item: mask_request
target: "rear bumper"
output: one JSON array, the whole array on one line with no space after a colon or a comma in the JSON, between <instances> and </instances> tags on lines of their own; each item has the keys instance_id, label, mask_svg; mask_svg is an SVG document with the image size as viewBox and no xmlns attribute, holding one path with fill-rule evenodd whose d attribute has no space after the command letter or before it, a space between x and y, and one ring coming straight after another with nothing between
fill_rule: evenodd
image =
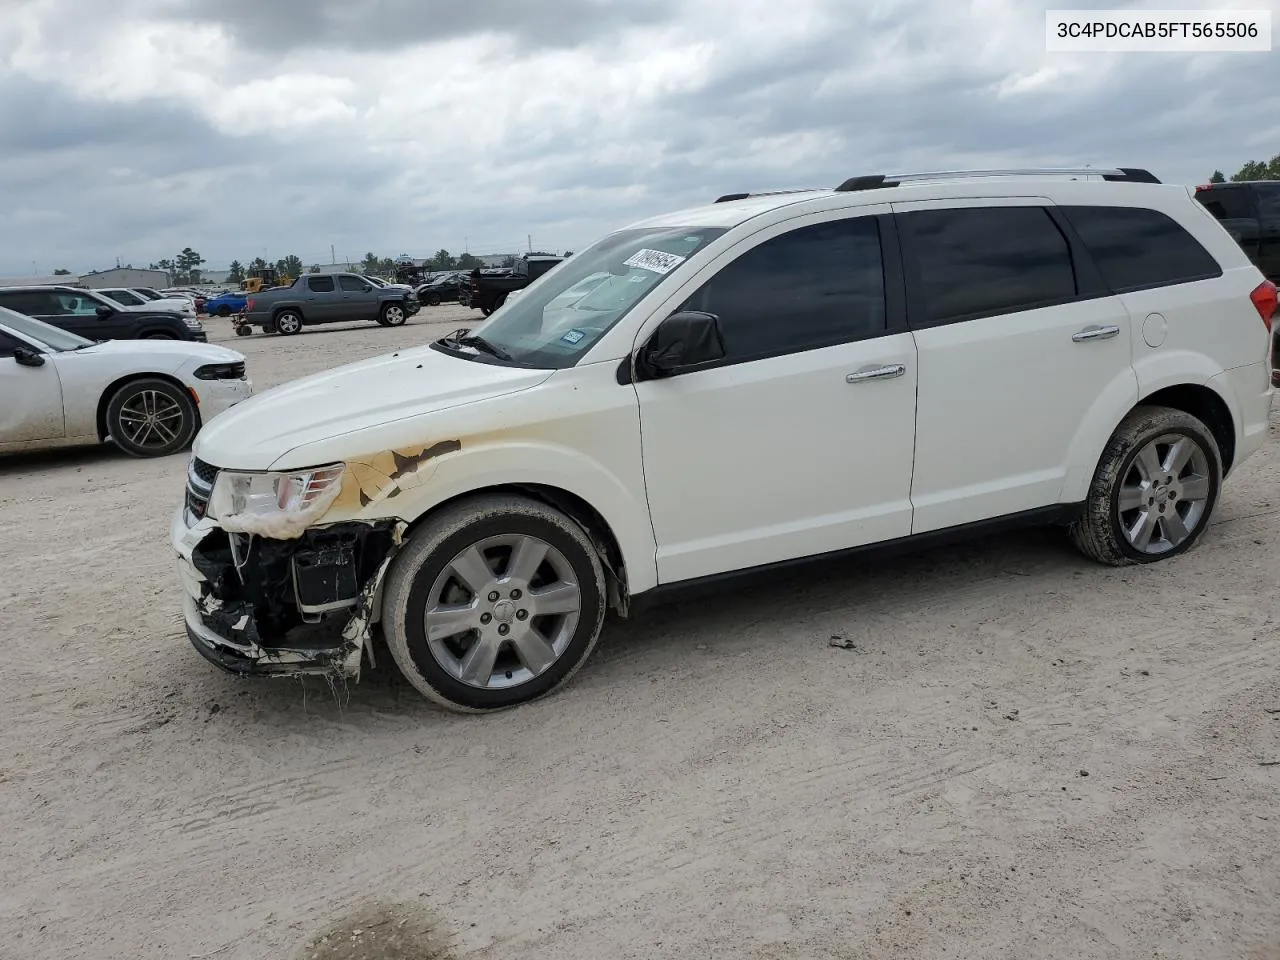
<instances>
[{"instance_id":1,"label":"rear bumper","mask_svg":"<svg viewBox=\"0 0 1280 960\"><path fill-rule=\"evenodd\" d=\"M1275 391L1275 374L1268 361L1227 370L1212 379L1211 384L1227 399L1237 426L1236 450L1231 468L1231 472L1260 449L1267 439L1269 428L1269 418Z\"/></svg>"}]
</instances>

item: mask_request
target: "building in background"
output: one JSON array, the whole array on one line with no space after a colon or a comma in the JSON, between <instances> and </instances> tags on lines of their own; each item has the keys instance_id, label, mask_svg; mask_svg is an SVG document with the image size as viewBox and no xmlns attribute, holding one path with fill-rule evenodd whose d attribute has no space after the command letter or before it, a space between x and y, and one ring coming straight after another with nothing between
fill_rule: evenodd
<instances>
[{"instance_id":1,"label":"building in background","mask_svg":"<svg viewBox=\"0 0 1280 960\"><path fill-rule=\"evenodd\" d=\"M160 289L170 286L170 277L166 271L123 267L91 272L80 277L78 285L92 289L120 287L146 287Z\"/></svg>"},{"instance_id":2,"label":"building in background","mask_svg":"<svg viewBox=\"0 0 1280 960\"><path fill-rule=\"evenodd\" d=\"M31 276L12 278L0 278L0 287L25 286L36 286L59 285L78 287L84 286L75 275L63 275L41 276Z\"/></svg>"}]
</instances>

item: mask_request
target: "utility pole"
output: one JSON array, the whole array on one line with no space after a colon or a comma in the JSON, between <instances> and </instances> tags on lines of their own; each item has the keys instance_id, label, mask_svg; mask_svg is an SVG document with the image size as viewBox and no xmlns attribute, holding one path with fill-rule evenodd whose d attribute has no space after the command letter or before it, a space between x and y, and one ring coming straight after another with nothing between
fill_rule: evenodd
<instances>
[{"instance_id":1,"label":"utility pole","mask_svg":"<svg viewBox=\"0 0 1280 960\"><path fill-rule=\"evenodd\" d=\"M331 265L336 264L335 246L331 243Z\"/></svg>"}]
</instances>

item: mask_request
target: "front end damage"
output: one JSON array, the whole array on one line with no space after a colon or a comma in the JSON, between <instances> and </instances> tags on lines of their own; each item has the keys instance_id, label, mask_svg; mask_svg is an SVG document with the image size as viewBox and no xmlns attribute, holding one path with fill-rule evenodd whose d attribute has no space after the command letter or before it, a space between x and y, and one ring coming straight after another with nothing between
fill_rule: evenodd
<instances>
[{"instance_id":1,"label":"front end damage","mask_svg":"<svg viewBox=\"0 0 1280 960\"><path fill-rule=\"evenodd\" d=\"M198 652L214 664L239 675L324 674L358 679L377 614L383 578L402 541L406 525L397 520L339 522L310 528L294 539L275 539L225 531L217 526L188 528L180 515L174 519L179 544L179 574L184 586L184 610L188 637Z\"/></svg>"}]
</instances>

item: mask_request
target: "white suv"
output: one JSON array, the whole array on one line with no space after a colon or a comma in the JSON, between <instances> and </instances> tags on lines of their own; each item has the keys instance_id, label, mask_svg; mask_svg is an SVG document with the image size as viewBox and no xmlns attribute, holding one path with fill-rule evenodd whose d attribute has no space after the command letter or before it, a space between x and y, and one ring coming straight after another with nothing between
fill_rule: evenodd
<instances>
[{"instance_id":1,"label":"white suv","mask_svg":"<svg viewBox=\"0 0 1280 960\"><path fill-rule=\"evenodd\" d=\"M451 709L485 711L528 701L562 685L589 656L609 609L624 616L663 593L811 557L1031 522L1063 523L1083 553L1108 565L1156 561L1187 551L1204 531L1225 477L1264 442L1271 396L1267 345L1277 293L1188 189L1130 170L998 171L855 178L835 189L734 196L618 230L562 263L475 330L287 384L242 403L204 428L195 444L185 503L172 520L190 639L206 658L237 673L359 673L377 622L402 673L426 696Z\"/></svg>"}]
</instances>

